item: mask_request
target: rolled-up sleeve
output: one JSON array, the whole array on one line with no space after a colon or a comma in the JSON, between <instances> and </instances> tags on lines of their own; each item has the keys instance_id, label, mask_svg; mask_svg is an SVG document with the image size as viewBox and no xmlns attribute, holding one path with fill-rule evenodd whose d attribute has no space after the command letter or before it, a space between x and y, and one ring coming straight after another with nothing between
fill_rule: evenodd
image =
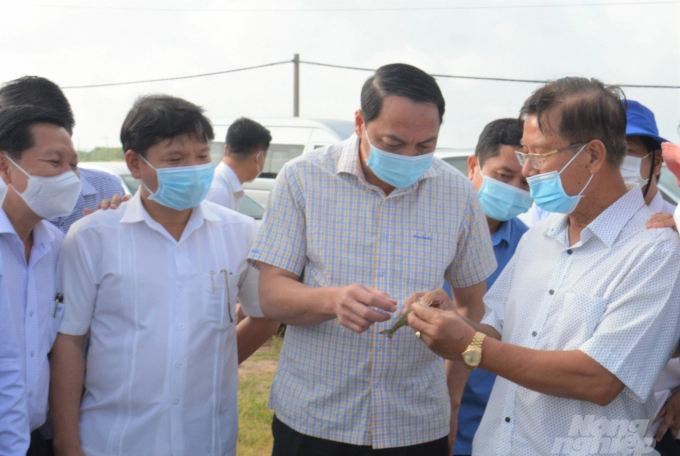
<instances>
[{"instance_id":1,"label":"rolled-up sleeve","mask_svg":"<svg viewBox=\"0 0 680 456\"><path fill-rule=\"evenodd\" d=\"M486 280L495 270L497 265L485 216L479 202L470 185L468 190L465 218L461 225L461 231L458 238L455 257L451 265L447 270L447 279L453 288L459 288L471 286Z\"/></svg>"},{"instance_id":2,"label":"rolled-up sleeve","mask_svg":"<svg viewBox=\"0 0 680 456\"><path fill-rule=\"evenodd\" d=\"M252 263L266 263L301 276L306 260L306 230L303 192L295 170L286 164L279 174L270 194L265 215L249 257Z\"/></svg>"},{"instance_id":3,"label":"rolled-up sleeve","mask_svg":"<svg viewBox=\"0 0 680 456\"><path fill-rule=\"evenodd\" d=\"M85 247L87 244L87 231L81 232L71 230L65 239L60 252L58 267L58 276L63 289L65 310L58 332L70 335L83 335L87 333L92 319L97 293L97 284L94 278L92 262Z\"/></svg>"}]
</instances>

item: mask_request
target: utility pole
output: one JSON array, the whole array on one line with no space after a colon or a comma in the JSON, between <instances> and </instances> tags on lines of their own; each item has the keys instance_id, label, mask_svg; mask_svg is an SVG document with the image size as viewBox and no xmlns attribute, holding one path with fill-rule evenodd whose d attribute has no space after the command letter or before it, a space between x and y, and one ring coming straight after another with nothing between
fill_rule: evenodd
<instances>
[{"instance_id":1,"label":"utility pole","mask_svg":"<svg viewBox=\"0 0 680 456\"><path fill-rule=\"evenodd\" d=\"M300 59L299 54L295 54L293 62L294 64L294 114L293 112L294 117L299 117L300 111L299 106L300 94L299 86L300 78L300 71L299 73Z\"/></svg>"}]
</instances>

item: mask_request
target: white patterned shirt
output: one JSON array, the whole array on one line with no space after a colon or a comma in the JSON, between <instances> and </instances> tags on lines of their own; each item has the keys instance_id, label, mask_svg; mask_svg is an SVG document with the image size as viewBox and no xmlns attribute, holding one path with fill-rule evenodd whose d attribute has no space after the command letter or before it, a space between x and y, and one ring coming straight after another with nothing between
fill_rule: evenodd
<instances>
[{"instance_id":1,"label":"white patterned shirt","mask_svg":"<svg viewBox=\"0 0 680 456\"><path fill-rule=\"evenodd\" d=\"M652 452L641 438L654 416L654 395L650 394L656 378L670 356L680 337L680 279L680 239L671 229L647 229L645 225L652 213L645 204L639 188L633 188L603 212L581 232L581 240L570 247L568 240L568 217L556 214L538 223L523 236L513 258L485 297L486 315L481 322L492 326L501 333L503 341L538 350L580 350L603 366L624 383L625 389L608 405L600 406L588 401L556 397L522 387L501 377L497 378L485 413L473 443L473 455L485 456L502 455L595 454L582 452L585 445L593 445L598 454L630 454L615 446L625 439L643 454Z\"/></svg>"},{"instance_id":2,"label":"white patterned shirt","mask_svg":"<svg viewBox=\"0 0 680 456\"><path fill-rule=\"evenodd\" d=\"M224 162L220 162L215 169L214 176L210 191L205 199L228 208L237 211L240 202L244 195L244 191L241 183L235 172Z\"/></svg>"},{"instance_id":3,"label":"white patterned shirt","mask_svg":"<svg viewBox=\"0 0 680 456\"><path fill-rule=\"evenodd\" d=\"M306 435L357 445L370 445L377 449L408 446L439 439L449 433L450 406L443 360L432 352L408 330L399 330L391 340L378 332L392 326L399 317L404 300L413 292L440 289L446 279L453 287L467 287L483 281L497 268L485 217L470 181L441 160L435 159L431 167L411 186L393 191L388 195L365 180L358 156L358 138L354 136L343 143L304 155L286 164L276 179L251 258L303 276L305 284L312 287L341 287L356 283L383 290L400 304L390 321L375 324L366 332L358 334L340 325L336 319L308 326L288 326L271 394L270 405L283 423Z\"/></svg>"},{"instance_id":4,"label":"white patterned shirt","mask_svg":"<svg viewBox=\"0 0 680 456\"><path fill-rule=\"evenodd\" d=\"M58 326L63 313L63 305L55 301L57 292L56 273L58 256L64 234L44 219L33 228L33 243L28 264L25 255L24 244L15 231L4 210L0 209L0 254L2 258L3 274L13 312L14 324L21 342L21 349L25 364L24 378L27 404L31 430L35 430L45 422L48 405L47 402L50 376L48 356L56 337Z\"/></svg>"},{"instance_id":5,"label":"white patterned shirt","mask_svg":"<svg viewBox=\"0 0 680 456\"><path fill-rule=\"evenodd\" d=\"M247 263L247 254L254 240L257 227L253 219L205 201L194 209L178 242L145 211L138 191L132 199L115 210L99 211L76 222L67 235L59 263L64 282L65 312L59 331L64 334L83 335L90 329L91 342L88 354L85 384L86 390L80 409L80 439L86 456L158 456L175 455L234 456L237 434L237 396L238 370L234 307L238 298L247 315L261 317L257 292L258 271Z\"/></svg>"}]
</instances>

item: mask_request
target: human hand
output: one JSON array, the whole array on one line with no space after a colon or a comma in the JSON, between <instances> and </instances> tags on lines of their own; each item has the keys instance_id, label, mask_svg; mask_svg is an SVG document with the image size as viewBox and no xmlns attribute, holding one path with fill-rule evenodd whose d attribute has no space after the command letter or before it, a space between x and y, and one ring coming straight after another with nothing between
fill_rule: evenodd
<instances>
[{"instance_id":1,"label":"human hand","mask_svg":"<svg viewBox=\"0 0 680 456\"><path fill-rule=\"evenodd\" d=\"M646 223L646 228L650 229L657 228L666 228L670 227L677 231L677 227L674 219L673 214L663 213L655 213Z\"/></svg>"},{"instance_id":2,"label":"human hand","mask_svg":"<svg viewBox=\"0 0 680 456\"><path fill-rule=\"evenodd\" d=\"M455 305L443 289L438 289L426 292L417 292L412 294L404 301L404 305L402 310L402 314L406 313L413 303L420 301L423 302L429 302L431 307L439 308L443 310L448 310L455 309Z\"/></svg>"},{"instance_id":3,"label":"human hand","mask_svg":"<svg viewBox=\"0 0 680 456\"><path fill-rule=\"evenodd\" d=\"M60 446L54 445L54 456L86 456L79 444L74 445L66 446Z\"/></svg>"},{"instance_id":4,"label":"human hand","mask_svg":"<svg viewBox=\"0 0 680 456\"><path fill-rule=\"evenodd\" d=\"M387 293L370 287L354 284L339 289L333 300L333 305L336 316L341 325L355 332L360 333L365 331L376 322L381 322L389 320L392 316L388 312L392 312L396 311L397 302L389 297Z\"/></svg>"},{"instance_id":5,"label":"human hand","mask_svg":"<svg viewBox=\"0 0 680 456\"><path fill-rule=\"evenodd\" d=\"M463 317L459 315L453 304L449 310L437 308L418 306L412 306L413 310L409 315L408 323L415 331L420 333L420 339L434 352L445 359L454 360L460 360L463 352L470 343L476 332L474 328L467 323Z\"/></svg>"},{"instance_id":6,"label":"human hand","mask_svg":"<svg viewBox=\"0 0 680 456\"><path fill-rule=\"evenodd\" d=\"M654 421L655 422L661 419L662 421L654 438L659 442L670 428L671 434L675 437L677 437L680 430L680 391L678 391L669 398L664 405L655 418Z\"/></svg>"},{"instance_id":7,"label":"human hand","mask_svg":"<svg viewBox=\"0 0 680 456\"><path fill-rule=\"evenodd\" d=\"M119 207L121 203L127 201L132 197L129 195L119 195L115 194L117 195L113 195L111 199L105 199L101 201L95 210L87 209L87 208L83 210L83 215L85 216L90 214L97 210L115 209Z\"/></svg>"}]
</instances>

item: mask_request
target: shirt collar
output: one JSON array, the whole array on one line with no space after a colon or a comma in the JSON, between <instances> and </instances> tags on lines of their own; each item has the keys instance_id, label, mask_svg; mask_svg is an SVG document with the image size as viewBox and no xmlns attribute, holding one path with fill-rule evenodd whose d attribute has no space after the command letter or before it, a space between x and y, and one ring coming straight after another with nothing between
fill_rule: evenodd
<instances>
[{"instance_id":1,"label":"shirt collar","mask_svg":"<svg viewBox=\"0 0 680 456\"><path fill-rule=\"evenodd\" d=\"M600 239L607 247L611 247L621 231L636 212L645 206L644 200L641 192L638 186L634 186L625 194L606 209L582 231L580 245L585 244L590 238L594 236ZM555 217L552 223L548 224L544 231L544 235L558 240L568 246L568 238L567 234L568 222L568 215L559 217Z\"/></svg>"},{"instance_id":2,"label":"shirt collar","mask_svg":"<svg viewBox=\"0 0 680 456\"><path fill-rule=\"evenodd\" d=\"M664 201L660 191L659 192L658 188L655 194L651 200L648 206L650 210L654 213L664 212Z\"/></svg>"},{"instance_id":3,"label":"shirt collar","mask_svg":"<svg viewBox=\"0 0 680 456\"><path fill-rule=\"evenodd\" d=\"M145 222L150 226L161 225L150 217L141 200L141 188L133 197L121 206L121 210L125 211L119 223L130 223ZM185 231L191 227L196 228L202 224L204 220L211 222L220 221L221 219L209 202L203 201L200 205L194 208L191 215Z\"/></svg>"},{"instance_id":4,"label":"shirt collar","mask_svg":"<svg viewBox=\"0 0 680 456\"><path fill-rule=\"evenodd\" d=\"M364 174L361 165L359 155L359 146L360 142L359 137L355 134L354 134L343 143L342 150L337 166L336 171L337 174L347 173L357 176L361 181L366 182ZM433 164L417 179L416 183L424 179L436 176L438 173L436 165L433 160Z\"/></svg>"},{"instance_id":5,"label":"shirt collar","mask_svg":"<svg viewBox=\"0 0 680 456\"><path fill-rule=\"evenodd\" d=\"M81 169L79 168L80 179L81 183L81 195L86 195L88 196L97 194L97 190L83 174Z\"/></svg>"},{"instance_id":6,"label":"shirt collar","mask_svg":"<svg viewBox=\"0 0 680 456\"><path fill-rule=\"evenodd\" d=\"M43 254L47 252L55 239L55 233L44 225L50 223L45 220L41 220L33 229L33 247L31 253L31 262L37 261ZM23 245L5 211L0 208L0 234L11 234L18 244ZM36 251L38 255L33 255ZM21 253L23 256L23 251Z\"/></svg>"},{"instance_id":7,"label":"shirt collar","mask_svg":"<svg viewBox=\"0 0 680 456\"><path fill-rule=\"evenodd\" d=\"M511 238L512 230L512 218L511 220L505 221L500 224L499 228L496 232L491 235L492 244L494 247L502 243L502 242L509 243Z\"/></svg>"},{"instance_id":8,"label":"shirt collar","mask_svg":"<svg viewBox=\"0 0 680 456\"><path fill-rule=\"evenodd\" d=\"M228 165L221 161L216 168L216 173L220 174L228 183L233 193L243 192L243 188L241 183L238 177L234 171Z\"/></svg>"}]
</instances>

